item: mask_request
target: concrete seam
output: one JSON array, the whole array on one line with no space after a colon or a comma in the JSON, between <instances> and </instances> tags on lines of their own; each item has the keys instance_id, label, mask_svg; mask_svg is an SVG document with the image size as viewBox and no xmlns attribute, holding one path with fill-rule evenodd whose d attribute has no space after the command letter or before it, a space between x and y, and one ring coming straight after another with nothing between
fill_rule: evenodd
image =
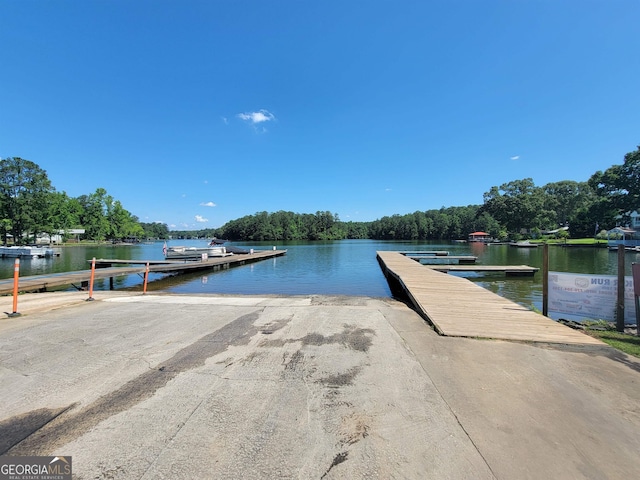
<instances>
[{"instance_id":1,"label":"concrete seam","mask_svg":"<svg viewBox=\"0 0 640 480\"><path fill-rule=\"evenodd\" d=\"M490 464L483 454L482 452L460 420L458 416L449 403L445 398L440 390L420 361L403 336L387 318L382 310L378 309L381 315L386 319L388 323L398 335L407 349L414 357L444 403L455 419L457 423L465 434L491 473L494 479L498 479Z\"/></svg>"}]
</instances>

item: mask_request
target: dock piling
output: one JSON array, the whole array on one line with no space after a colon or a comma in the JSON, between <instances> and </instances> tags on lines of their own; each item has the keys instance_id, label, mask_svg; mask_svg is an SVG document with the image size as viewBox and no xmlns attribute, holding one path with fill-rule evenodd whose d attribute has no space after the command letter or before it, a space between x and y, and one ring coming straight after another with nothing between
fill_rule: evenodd
<instances>
[{"instance_id":1,"label":"dock piling","mask_svg":"<svg viewBox=\"0 0 640 480\"><path fill-rule=\"evenodd\" d=\"M20 259L16 257L14 264L14 273L13 296L13 312L7 316L11 317L16 317L22 315L17 311L18 301L18 291L19 281Z\"/></svg>"},{"instance_id":2,"label":"dock piling","mask_svg":"<svg viewBox=\"0 0 640 480\"><path fill-rule=\"evenodd\" d=\"M92 301L94 300L93 296L93 292L95 273L96 263L96 259L97 258L93 257L91 265L91 272L89 286L89 297L86 301Z\"/></svg>"},{"instance_id":3,"label":"dock piling","mask_svg":"<svg viewBox=\"0 0 640 480\"><path fill-rule=\"evenodd\" d=\"M147 261L144 275L143 290L143 295L146 294L148 281L149 271L149 261L148 263ZM205 255L207 254L202 254Z\"/></svg>"}]
</instances>

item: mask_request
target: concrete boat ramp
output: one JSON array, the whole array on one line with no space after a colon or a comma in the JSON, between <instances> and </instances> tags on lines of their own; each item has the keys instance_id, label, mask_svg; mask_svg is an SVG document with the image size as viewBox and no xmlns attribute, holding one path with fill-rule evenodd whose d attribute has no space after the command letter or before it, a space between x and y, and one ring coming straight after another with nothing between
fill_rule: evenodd
<instances>
[{"instance_id":1,"label":"concrete boat ramp","mask_svg":"<svg viewBox=\"0 0 640 480\"><path fill-rule=\"evenodd\" d=\"M214 296L146 295L121 292L96 292L96 301L86 302L86 292L25 294L23 316L0 321L0 454L72 456L74 479L188 479L201 478L234 479L294 478L299 479L541 479L545 478L634 479L640 469L637 447L640 443L640 362L605 346L558 346L438 336L416 312L396 300L359 297L301 296ZM53 310L57 297L64 307Z\"/></svg>"},{"instance_id":2,"label":"concrete boat ramp","mask_svg":"<svg viewBox=\"0 0 640 480\"><path fill-rule=\"evenodd\" d=\"M298 479L631 479L640 471L640 361L510 302L500 303L462 286L472 282L435 271L395 252L378 252L384 272L409 292L416 309L389 298L325 296L147 295L108 291L95 292L95 301L87 302L87 292L57 292L20 295L21 316L0 320L0 455L45 455L72 456L74 479L263 479L267 478ZM11 312L11 297L2 297L0 307ZM448 336L439 335L424 320L425 316Z\"/></svg>"}]
</instances>

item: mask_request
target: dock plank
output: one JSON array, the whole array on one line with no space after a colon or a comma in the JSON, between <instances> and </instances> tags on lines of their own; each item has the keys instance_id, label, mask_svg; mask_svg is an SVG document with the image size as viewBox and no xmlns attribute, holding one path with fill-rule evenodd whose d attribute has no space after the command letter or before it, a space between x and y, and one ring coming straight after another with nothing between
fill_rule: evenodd
<instances>
[{"instance_id":1,"label":"dock plank","mask_svg":"<svg viewBox=\"0 0 640 480\"><path fill-rule=\"evenodd\" d=\"M453 336L487 338L521 341L586 345L604 345L601 341L568 327L496 294L466 279L449 275L436 270L433 265L422 265L397 252L389 251L378 251L377 256L384 273L397 281L410 299L419 313L430 322L439 333L446 336Z\"/></svg>"}]
</instances>

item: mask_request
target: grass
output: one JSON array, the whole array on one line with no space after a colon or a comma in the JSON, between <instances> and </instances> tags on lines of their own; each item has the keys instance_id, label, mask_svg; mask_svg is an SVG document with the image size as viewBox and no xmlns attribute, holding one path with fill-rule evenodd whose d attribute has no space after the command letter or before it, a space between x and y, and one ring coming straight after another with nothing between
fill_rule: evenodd
<instances>
[{"instance_id":1,"label":"grass","mask_svg":"<svg viewBox=\"0 0 640 480\"><path fill-rule=\"evenodd\" d=\"M606 239L582 238L578 238L576 239L559 239L545 239L550 244L560 244L575 245L602 246L606 246L608 243ZM539 241L544 243L545 238Z\"/></svg>"},{"instance_id":2,"label":"grass","mask_svg":"<svg viewBox=\"0 0 640 480\"><path fill-rule=\"evenodd\" d=\"M609 330L592 330L587 327L586 333L599 339L613 347L623 352L640 358L640 337L636 335L627 334Z\"/></svg>"},{"instance_id":3,"label":"grass","mask_svg":"<svg viewBox=\"0 0 640 480\"><path fill-rule=\"evenodd\" d=\"M567 239L567 244L584 245L602 245L606 246L609 242L605 239L582 238L580 239ZM561 243L561 241L558 242Z\"/></svg>"}]
</instances>

